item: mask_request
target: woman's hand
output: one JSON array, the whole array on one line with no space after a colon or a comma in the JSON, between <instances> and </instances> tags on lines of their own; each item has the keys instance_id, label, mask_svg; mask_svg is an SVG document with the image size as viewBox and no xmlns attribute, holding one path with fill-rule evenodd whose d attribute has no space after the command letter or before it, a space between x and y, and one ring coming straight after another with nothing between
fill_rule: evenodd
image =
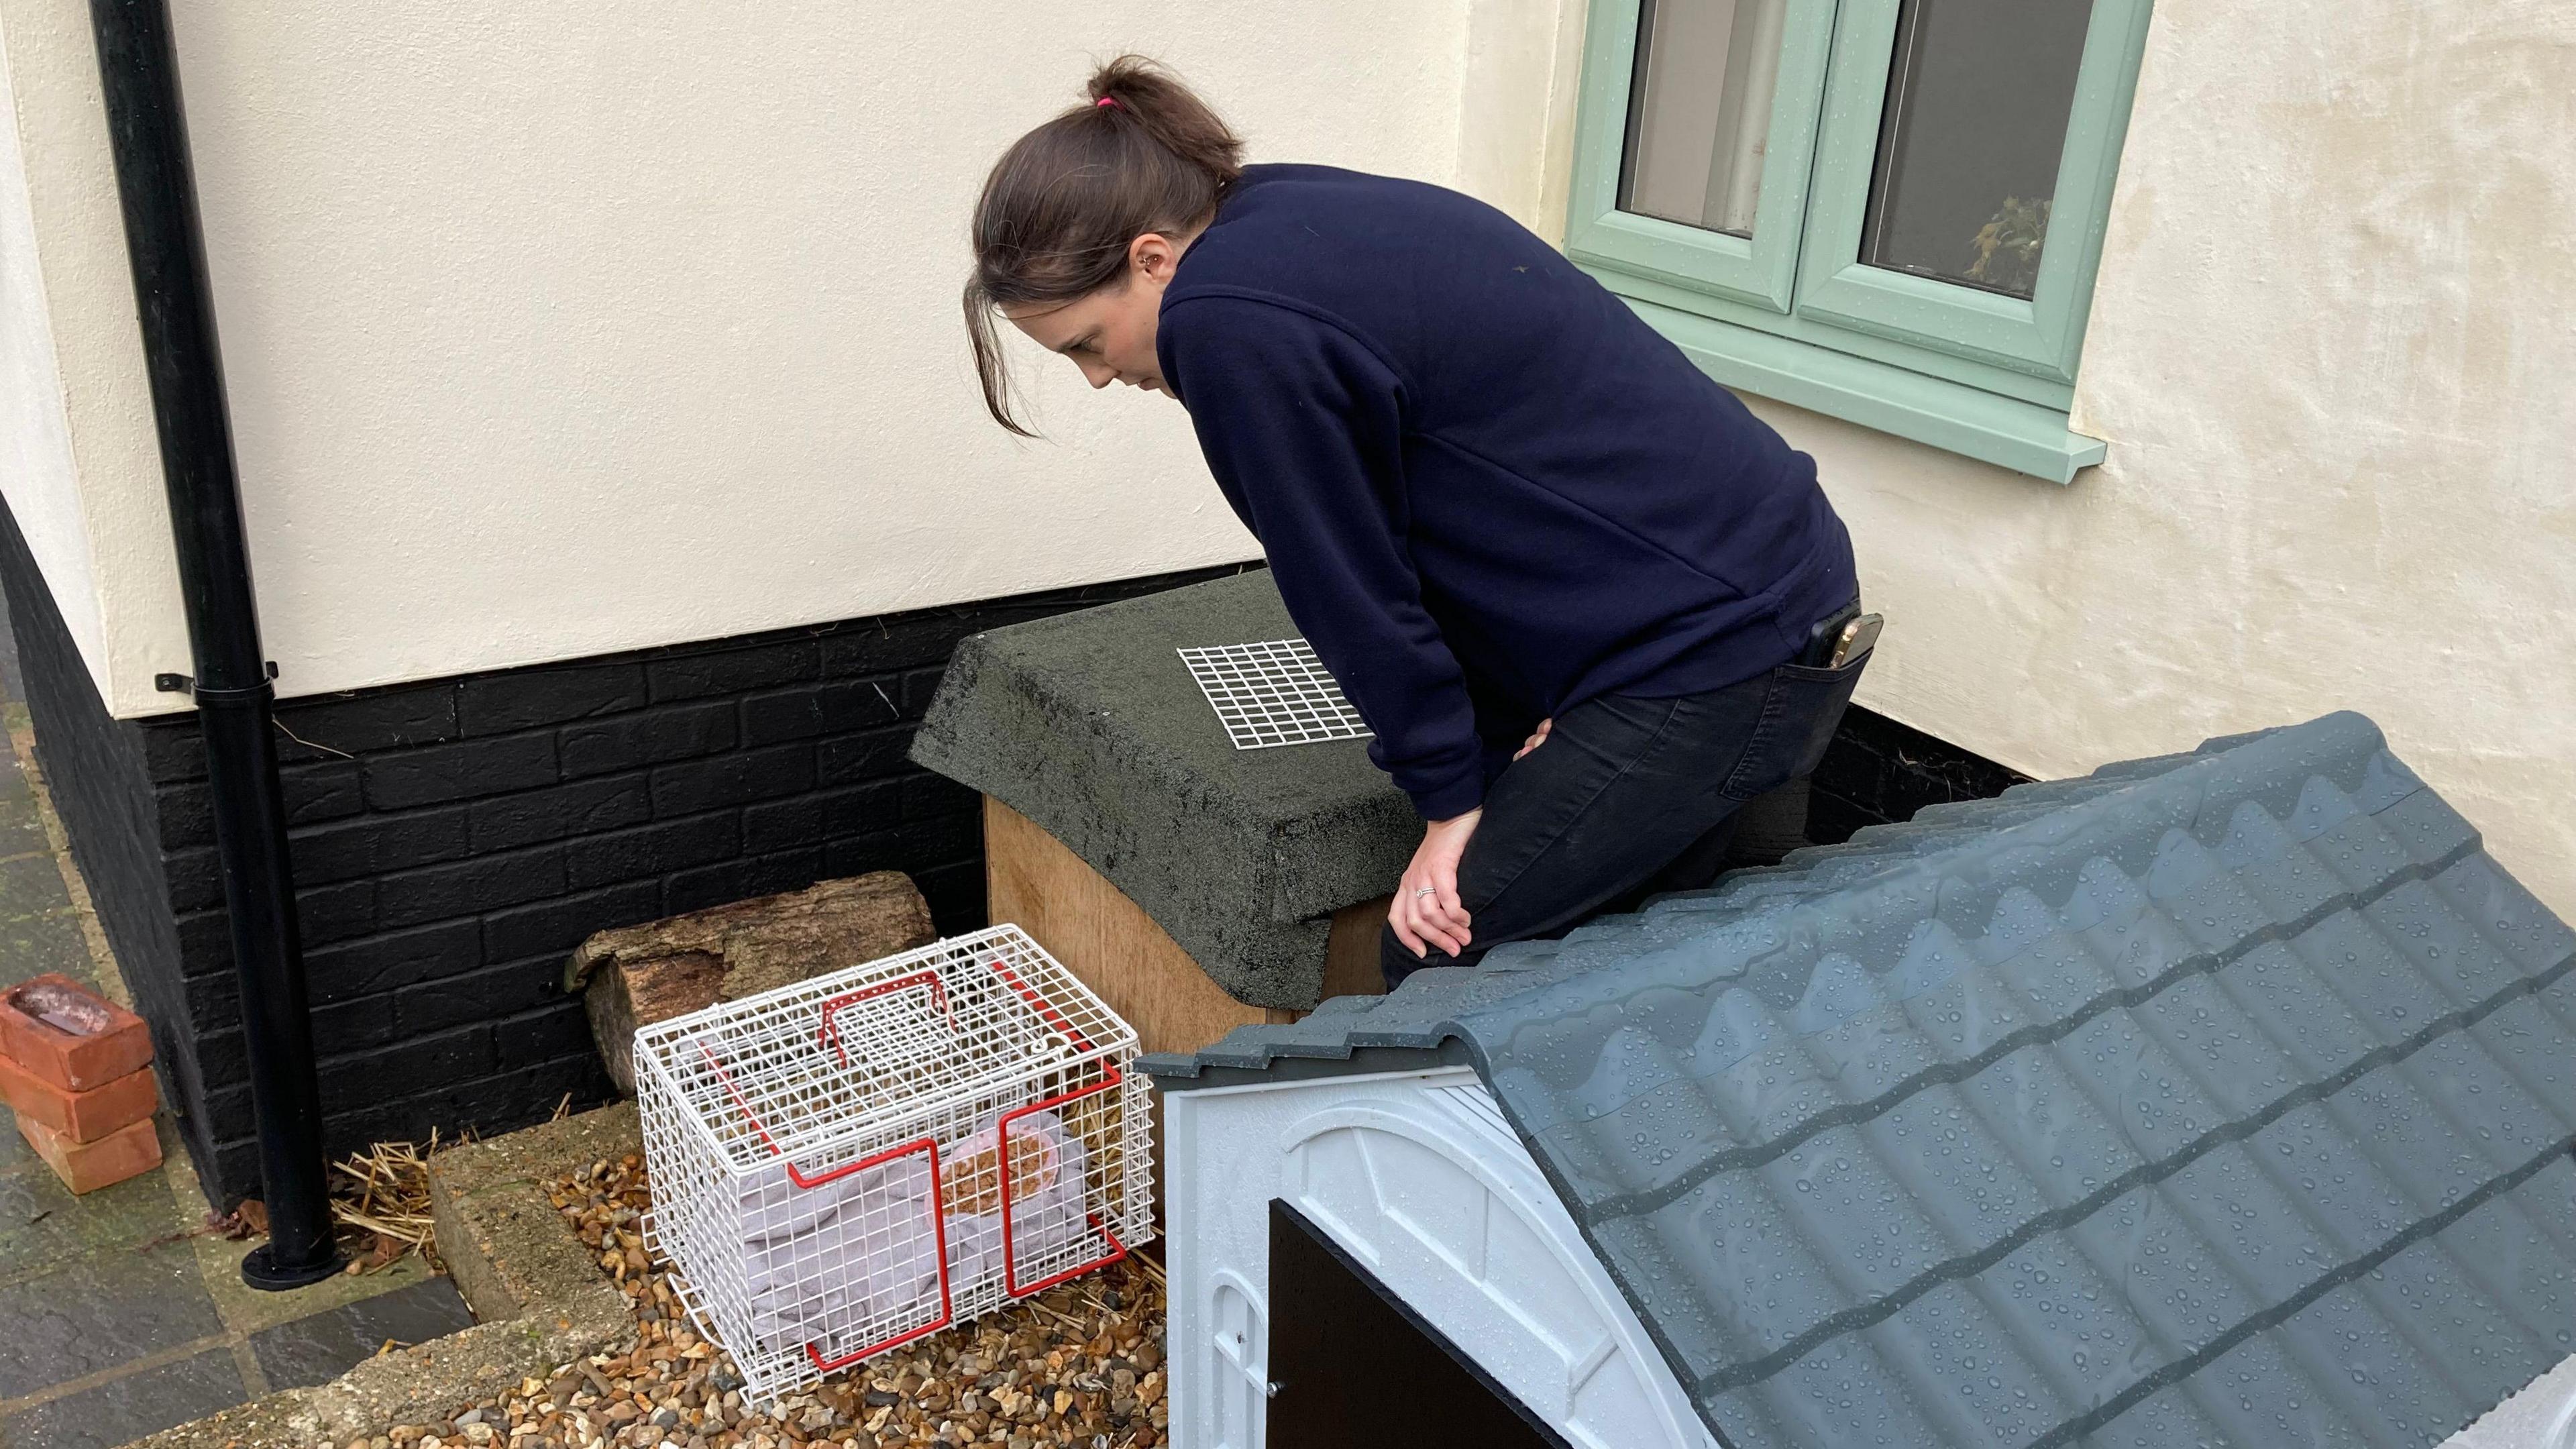
<instances>
[{"instance_id":1,"label":"woman's hand","mask_svg":"<svg viewBox=\"0 0 2576 1449\"><path fill-rule=\"evenodd\" d=\"M1423 839L1401 879L1390 908L1389 923L1399 940L1419 958L1426 959L1434 946L1455 958L1471 944L1470 919L1457 894L1457 870L1464 851L1481 818L1481 807L1450 819L1427 823Z\"/></svg>"},{"instance_id":2,"label":"woman's hand","mask_svg":"<svg viewBox=\"0 0 2576 1449\"><path fill-rule=\"evenodd\" d=\"M1512 758L1516 761L1538 748L1546 742L1552 729L1552 718L1541 720L1522 746L1516 751Z\"/></svg>"}]
</instances>

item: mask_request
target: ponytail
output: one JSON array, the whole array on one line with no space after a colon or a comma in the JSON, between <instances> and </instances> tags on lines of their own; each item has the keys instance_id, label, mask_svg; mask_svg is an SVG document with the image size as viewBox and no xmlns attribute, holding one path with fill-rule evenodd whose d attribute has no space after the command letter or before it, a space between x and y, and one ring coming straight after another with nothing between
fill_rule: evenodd
<instances>
[{"instance_id":1,"label":"ponytail","mask_svg":"<svg viewBox=\"0 0 2576 1449\"><path fill-rule=\"evenodd\" d=\"M1132 239L1147 232L1184 233L1204 225L1241 174L1241 141L1205 103L1158 63L1128 54L1101 66L1086 85L1087 100L1028 132L1005 153L988 177L970 225L974 264L962 301L987 410L1002 427L1020 436L1035 436L1012 415L1005 361L992 315L1002 305L1071 302L1124 278Z\"/></svg>"}]
</instances>

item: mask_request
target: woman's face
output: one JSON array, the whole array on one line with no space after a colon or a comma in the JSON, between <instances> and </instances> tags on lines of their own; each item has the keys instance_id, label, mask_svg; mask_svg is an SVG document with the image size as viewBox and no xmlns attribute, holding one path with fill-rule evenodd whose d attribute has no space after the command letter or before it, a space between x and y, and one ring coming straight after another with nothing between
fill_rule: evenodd
<instances>
[{"instance_id":1,"label":"woman's face","mask_svg":"<svg viewBox=\"0 0 2576 1449\"><path fill-rule=\"evenodd\" d=\"M1070 303L1003 307L1004 316L1039 345L1072 360L1095 389L1117 382L1169 395L1160 373L1156 347L1158 313L1163 295L1188 240L1148 232L1131 242L1128 268L1122 281L1098 289Z\"/></svg>"}]
</instances>

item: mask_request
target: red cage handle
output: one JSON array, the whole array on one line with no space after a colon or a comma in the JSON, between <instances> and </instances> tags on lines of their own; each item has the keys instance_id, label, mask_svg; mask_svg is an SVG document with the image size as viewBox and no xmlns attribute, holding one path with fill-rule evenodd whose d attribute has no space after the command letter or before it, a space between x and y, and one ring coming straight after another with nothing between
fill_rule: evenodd
<instances>
[{"instance_id":1,"label":"red cage handle","mask_svg":"<svg viewBox=\"0 0 2576 1449\"><path fill-rule=\"evenodd\" d=\"M1017 1280L1011 1210L1011 1172L1008 1145L1008 1129L1016 1119L1037 1111L1048 1109L1114 1088L1123 1081L1123 1075L1114 1064L1104 1063L1105 1076L1101 1081L1016 1108L999 1116L996 1125L996 1151L1005 1288L1009 1297L1022 1298L1124 1259L1128 1249L1097 1215L1086 1213L1086 1220L1111 1245L1111 1253L1024 1287Z\"/></svg>"},{"instance_id":2,"label":"red cage handle","mask_svg":"<svg viewBox=\"0 0 2576 1449\"><path fill-rule=\"evenodd\" d=\"M932 1161L934 1182L936 1178L936 1153L934 1140L926 1137L808 1178L791 1159L785 1163L785 1172L793 1186L808 1189L828 1183L857 1170L921 1148L926 1143L932 1144ZM699 1042L700 1049L711 1069L765 1146L776 1156L785 1155L752 1110L722 1062L704 1042Z\"/></svg>"},{"instance_id":3,"label":"red cage handle","mask_svg":"<svg viewBox=\"0 0 2576 1449\"><path fill-rule=\"evenodd\" d=\"M996 958L987 965L1026 1002L1043 1017L1054 1025L1073 1043L1077 1050L1087 1052L1093 1049L1087 1037L1079 1031L1048 1001L1020 980L1003 960Z\"/></svg>"},{"instance_id":4,"label":"red cage handle","mask_svg":"<svg viewBox=\"0 0 2576 1449\"><path fill-rule=\"evenodd\" d=\"M946 1019L952 1033L958 1032L959 1028L943 982L936 970L924 970L829 999L822 1004L819 1041L834 1050L844 1068L851 1064L837 1029L835 1018L840 1009L871 998L916 986L926 986L930 989L935 1006Z\"/></svg>"},{"instance_id":5,"label":"red cage handle","mask_svg":"<svg viewBox=\"0 0 2576 1449\"><path fill-rule=\"evenodd\" d=\"M866 999L915 986L927 986L933 994L933 1000L954 1031L958 1026L943 982L936 970L924 970L832 998L822 1004L819 1041L832 1047L846 1068L850 1063L836 1027L835 1015L840 1009ZM986 965L1039 1014L1058 1028L1080 1052L1093 1050L1090 1041L1048 1001L1024 982L998 957ZM765 1146L775 1155L784 1155L710 1045L701 1038L697 1043L710 1068ZM1071 1095L1023 1107L1001 1118L1004 1127L1013 1117L1114 1084L1119 1079L1116 1067L1108 1066L1109 1080ZM791 1160L787 1165L788 1178L799 1188L813 1187L855 1169L856 1164L812 1178L806 1177ZM1002 1192L1007 1213L1007 1181Z\"/></svg>"},{"instance_id":6,"label":"red cage handle","mask_svg":"<svg viewBox=\"0 0 2576 1449\"><path fill-rule=\"evenodd\" d=\"M843 1166L809 1180L801 1176L790 1162L787 1175L800 1187L812 1187L915 1152L926 1152L929 1166L929 1215L933 1229L941 1309L936 1319L878 1342L827 1360L815 1343L809 1341L804 1349L817 1372L829 1373L944 1328L953 1320L953 1304L945 1238L945 1218L939 1179L939 1157L936 1139L925 1137Z\"/></svg>"},{"instance_id":7,"label":"red cage handle","mask_svg":"<svg viewBox=\"0 0 2576 1449\"><path fill-rule=\"evenodd\" d=\"M828 1361L810 1340L805 1351L819 1372L828 1373L944 1328L953 1320L953 1301L945 1238L945 1215L941 1197L939 1156L936 1138L925 1136L809 1178L790 1160L784 1165L788 1179L797 1189L809 1189L916 1152L926 1153L930 1180L928 1202L934 1240L941 1307L938 1317L926 1324ZM773 1155L783 1155L710 1047L702 1041L698 1045L711 1068Z\"/></svg>"}]
</instances>

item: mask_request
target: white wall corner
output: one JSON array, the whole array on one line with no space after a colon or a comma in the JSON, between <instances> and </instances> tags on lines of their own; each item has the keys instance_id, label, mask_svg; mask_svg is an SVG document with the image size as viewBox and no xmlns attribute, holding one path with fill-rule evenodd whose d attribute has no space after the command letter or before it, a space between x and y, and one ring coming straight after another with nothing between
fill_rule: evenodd
<instances>
[{"instance_id":1,"label":"white wall corner","mask_svg":"<svg viewBox=\"0 0 2576 1449\"><path fill-rule=\"evenodd\" d=\"M2103 306L2106 292L2097 279L2118 273L2128 260L2147 252L2154 223L2154 186L2147 178L2147 168L2136 163L2142 133L2152 129L2140 123L2140 113L2152 98L2165 94L2171 82L2164 72L2173 62L2164 52L2169 25L2164 7L2151 8L2132 110L2117 172L2096 271L2097 283L2088 296L2083 348L2090 352L2099 338L2122 324L2118 309ZM2125 381L2106 369L2086 369L2078 365L2067 425L2073 433L2118 444L2111 430L2117 410L2100 406L2102 387Z\"/></svg>"},{"instance_id":2,"label":"white wall corner","mask_svg":"<svg viewBox=\"0 0 2576 1449\"><path fill-rule=\"evenodd\" d=\"M1572 99L1579 76L1583 0L1468 0L1463 28L1464 68L1461 85L1456 186L1493 204L1553 242L1563 234L1564 178L1570 155Z\"/></svg>"},{"instance_id":3,"label":"white wall corner","mask_svg":"<svg viewBox=\"0 0 2576 1449\"><path fill-rule=\"evenodd\" d=\"M10 75L12 56L8 27L0 25L0 112L8 118L8 132L0 138L0 489L46 587L94 678L103 676L105 651L87 529L79 509L62 381L56 364L53 328L37 254L36 230L28 189L18 90Z\"/></svg>"},{"instance_id":4,"label":"white wall corner","mask_svg":"<svg viewBox=\"0 0 2576 1449\"><path fill-rule=\"evenodd\" d=\"M166 712L178 702L151 687L155 672L187 669L188 650L149 391L87 8L25 0L0 0L0 28L20 172L16 199L33 261L23 280L11 266L9 306L43 320L43 336L12 337L11 346L42 352L27 365L49 375L50 398L9 418L11 450L34 449L35 468L12 473L7 496L104 701L119 717Z\"/></svg>"},{"instance_id":5,"label":"white wall corner","mask_svg":"<svg viewBox=\"0 0 2576 1449\"><path fill-rule=\"evenodd\" d=\"M1542 196L1535 230L1552 243L1561 245L1567 228L1589 0L1560 0L1556 12L1541 171Z\"/></svg>"}]
</instances>

